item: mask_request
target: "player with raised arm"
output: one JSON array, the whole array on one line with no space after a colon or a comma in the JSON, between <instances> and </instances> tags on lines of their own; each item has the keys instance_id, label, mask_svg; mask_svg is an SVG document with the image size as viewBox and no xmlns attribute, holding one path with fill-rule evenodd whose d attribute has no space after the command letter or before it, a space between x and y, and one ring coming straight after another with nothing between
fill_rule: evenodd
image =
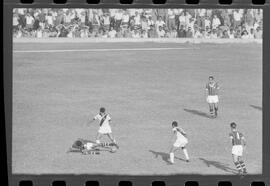
<instances>
[{"instance_id":1,"label":"player with raised arm","mask_svg":"<svg viewBox=\"0 0 270 186\"><path fill-rule=\"evenodd\" d=\"M231 133L229 135L231 139L232 143L232 154L234 163L236 167L239 172L239 174L243 173L244 174L248 173L247 172L245 165L245 164L242 158L243 152L243 147L246 146L246 141L242 133L239 132L236 128L236 123L232 122L230 125L231 129Z\"/></svg>"},{"instance_id":2,"label":"player with raised arm","mask_svg":"<svg viewBox=\"0 0 270 186\"><path fill-rule=\"evenodd\" d=\"M218 105L219 100L218 95L218 91L220 88L217 82L216 83L213 76L209 76L209 81L206 85L206 92L207 100L206 98L208 105L209 103L209 108L211 117L217 117Z\"/></svg>"},{"instance_id":3,"label":"player with raised arm","mask_svg":"<svg viewBox=\"0 0 270 186\"><path fill-rule=\"evenodd\" d=\"M186 134L184 130L177 125L179 124L175 121L173 121L172 124L173 131L176 138L176 140L170 150L170 161L173 165L174 161L174 155L175 151L181 147L182 151L183 150L186 160L186 162L189 162L189 158L188 153L186 147L186 146L188 142L187 137L186 139Z\"/></svg>"},{"instance_id":4,"label":"player with raised arm","mask_svg":"<svg viewBox=\"0 0 270 186\"><path fill-rule=\"evenodd\" d=\"M98 114L94 117L92 121L98 120L100 125L96 138L96 143L99 144L100 144L100 139L103 135L107 135L112 142L114 143L117 148L119 148L119 146L117 144L115 139L112 134L111 125L110 127L111 118L109 114L105 112L105 108L103 107L101 107L100 110L99 114Z\"/></svg>"}]
</instances>

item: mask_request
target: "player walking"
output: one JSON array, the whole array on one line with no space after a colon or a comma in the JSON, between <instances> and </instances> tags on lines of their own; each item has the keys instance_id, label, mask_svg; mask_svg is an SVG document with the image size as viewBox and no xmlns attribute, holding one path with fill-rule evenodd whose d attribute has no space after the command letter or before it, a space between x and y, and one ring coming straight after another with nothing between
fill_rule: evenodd
<instances>
[{"instance_id":1,"label":"player walking","mask_svg":"<svg viewBox=\"0 0 270 186\"><path fill-rule=\"evenodd\" d=\"M99 144L100 144L100 139L103 135L107 135L112 142L114 143L117 148L119 148L119 147L116 142L115 138L113 137L112 132L110 125L111 119L110 115L105 112L105 108L103 106L100 110L99 114L98 114L94 117L92 121L99 120L100 123L98 124L100 125L96 138L96 143Z\"/></svg>"},{"instance_id":2,"label":"player walking","mask_svg":"<svg viewBox=\"0 0 270 186\"><path fill-rule=\"evenodd\" d=\"M170 155L170 161L173 165L174 161L174 153L180 146L183 151L186 159L186 162L189 162L189 158L188 153L186 147L186 146L188 142L187 137L186 139L186 134L182 128L178 127L178 123L175 121L173 121L172 124L173 131L175 136L176 136L176 140L172 147L171 146Z\"/></svg>"},{"instance_id":3,"label":"player walking","mask_svg":"<svg viewBox=\"0 0 270 186\"><path fill-rule=\"evenodd\" d=\"M246 174L247 172L245 165L245 164L242 158L243 152L243 146L247 145L246 144L245 138L244 138L243 134L239 132L236 128L236 123L232 122L230 125L231 129L231 133L229 135L232 141L232 154L234 163L236 167L239 172L239 174L244 173L242 174Z\"/></svg>"},{"instance_id":4,"label":"player walking","mask_svg":"<svg viewBox=\"0 0 270 186\"><path fill-rule=\"evenodd\" d=\"M218 105L219 100L218 97L218 93L219 87L218 83L214 81L214 77L213 76L209 76L209 81L206 85L206 90L207 100L206 98L208 105L209 103L209 108L211 117L217 117Z\"/></svg>"}]
</instances>

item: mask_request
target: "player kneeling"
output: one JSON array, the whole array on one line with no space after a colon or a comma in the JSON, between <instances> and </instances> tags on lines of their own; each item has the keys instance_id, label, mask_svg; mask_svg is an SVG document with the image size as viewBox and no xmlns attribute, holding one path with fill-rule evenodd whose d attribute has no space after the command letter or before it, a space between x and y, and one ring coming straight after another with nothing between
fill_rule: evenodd
<instances>
[{"instance_id":1,"label":"player kneeling","mask_svg":"<svg viewBox=\"0 0 270 186\"><path fill-rule=\"evenodd\" d=\"M186 132L185 134L184 130L179 127L178 128L178 123L175 121L173 121L172 124L173 131L175 136L176 136L176 140L172 147L171 146L170 155L170 161L173 165L174 161L174 152L181 147L182 151L183 150L186 160L186 162L189 162L189 158L188 153L186 147L188 141L186 137Z\"/></svg>"}]
</instances>

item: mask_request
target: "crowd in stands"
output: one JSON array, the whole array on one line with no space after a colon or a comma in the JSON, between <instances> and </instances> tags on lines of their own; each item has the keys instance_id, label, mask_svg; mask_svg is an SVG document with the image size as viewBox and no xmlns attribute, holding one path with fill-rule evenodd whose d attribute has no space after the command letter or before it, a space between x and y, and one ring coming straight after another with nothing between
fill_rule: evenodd
<instances>
[{"instance_id":1,"label":"crowd in stands","mask_svg":"<svg viewBox=\"0 0 270 186\"><path fill-rule=\"evenodd\" d=\"M28 9L21 8L13 10L13 35L15 38L28 37L42 38L51 37L86 38L100 37L103 38L240 38L244 39L249 38L261 39L262 35L263 17L261 9L52 9L48 8L44 9Z\"/></svg>"}]
</instances>

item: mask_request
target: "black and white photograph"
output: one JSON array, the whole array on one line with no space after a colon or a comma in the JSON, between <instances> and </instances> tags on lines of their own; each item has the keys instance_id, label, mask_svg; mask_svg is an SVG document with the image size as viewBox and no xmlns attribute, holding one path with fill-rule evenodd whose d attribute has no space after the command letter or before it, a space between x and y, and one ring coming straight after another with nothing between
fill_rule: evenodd
<instances>
[{"instance_id":1,"label":"black and white photograph","mask_svg":"<svg viewBox=\"0 0 270 186\"><path fill-rule=\"evenodd\" d=\"M12 174L37 175L55 174L122 175L222 175L261 175L263 166L262 148L263 74L263 9L188 9L178 8L168 9L152 8L131 9L99 8L95 9L79 8L14 8L12 22L13 49L12 64Z\"/></svg>"}]
</instances>

